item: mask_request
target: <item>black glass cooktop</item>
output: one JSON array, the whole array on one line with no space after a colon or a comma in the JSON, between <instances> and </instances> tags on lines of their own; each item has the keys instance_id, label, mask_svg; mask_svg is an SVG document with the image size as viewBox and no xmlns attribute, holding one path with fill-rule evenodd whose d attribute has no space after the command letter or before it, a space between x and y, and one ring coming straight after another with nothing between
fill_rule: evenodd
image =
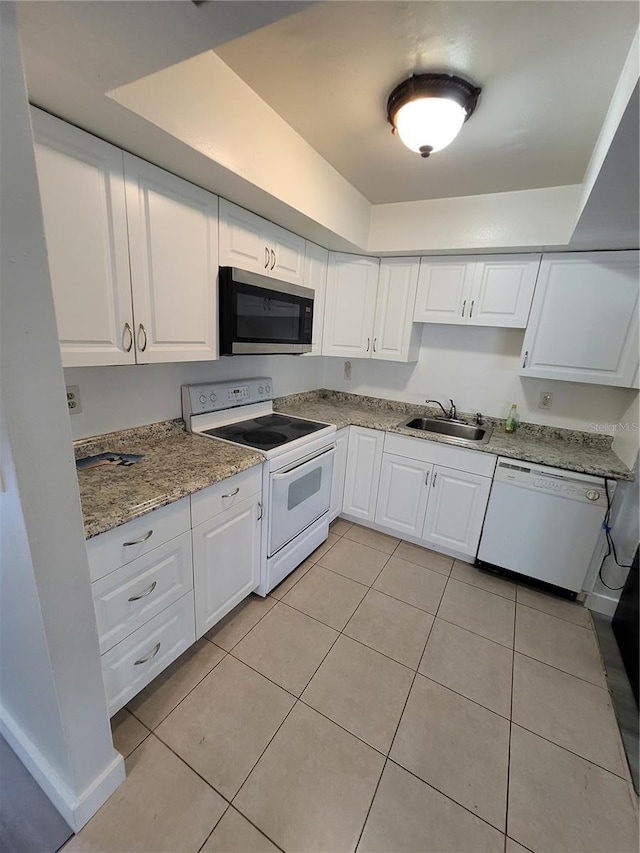
<instances>
[{"instance_id":1,"label":"black glass cooktop","mask_svg":"<svg viewBox=\"0 0 640 853\"><path fill-rule=\"evenodd\" d=\"M272 414L204 431L205 434L230 441L261 450L270 450L304 436L325 428L327 424L299 419L277 414Z\"/></svg>"}]
</instances>

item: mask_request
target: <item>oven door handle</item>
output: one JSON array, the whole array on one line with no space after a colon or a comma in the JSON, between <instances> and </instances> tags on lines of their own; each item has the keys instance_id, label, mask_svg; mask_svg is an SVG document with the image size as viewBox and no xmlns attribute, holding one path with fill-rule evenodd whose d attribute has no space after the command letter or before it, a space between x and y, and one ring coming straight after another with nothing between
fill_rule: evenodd
<instances>
[{"instance_id":1,"label":"oven door handle","mask_svg":"<svg viewBox=\"0 0 640 853\"><path fill-rule=\"evenodd\" d=\"M335 455L335 444L330 447L324 449L317 453L312 454L302 459L298 460L288 467L279 472L273 474L272 479L277 480L288 476L292 472L301 467L326 455Z\"/></svg>"}]
</instances>

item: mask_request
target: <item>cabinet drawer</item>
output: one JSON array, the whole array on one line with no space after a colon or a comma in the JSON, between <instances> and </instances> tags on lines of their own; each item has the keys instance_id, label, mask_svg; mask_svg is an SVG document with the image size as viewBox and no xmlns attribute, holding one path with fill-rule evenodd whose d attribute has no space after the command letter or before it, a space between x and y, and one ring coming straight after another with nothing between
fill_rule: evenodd
<instances>
[{"instance_id":1,"label":"cabinet drawer","mask_svg":"<svg viewBox=\"0 0 640 853\"><path fill-rule=\"evenodd\" d=\"M148 621L191 589L193 585L191 537L188 531L147 554L116 570L92 584L92 590L101 655Z\"/></svg>"},{"instance_id":2,"label":"cabinet drawer","mask_svg":"<svg viewBox=\"0 0 640 853\"><path fill-rule=\"evenodd\" d=\"M193 592L191 590L101 657L103 679L109 715L113 715L195 641L194 608Z\"/></svg>"},{"instance_id":3,"label":"cabinet drawer","mask_svg":"<svg viewBox=\"0 0 640 853\"><path fill-rule=\"evenodd\" d=\"M258 465L191 495L191 523L193 528L218 514L233 507L253 494L261 492L262 486L262 466Z\"/></svg>"},{"instance_id":4,"label":"cabinet drawer","mask_svg":"<svg viewBox=\"0 0 640 853\"><path fill-rule=\"evenodd\" d=\"M394 454L419 461L440 465L482 476L492 477L494 471L497 457L492 454L470 450L463 448L449 446L439 443L392 433L385 433L384 452Z\"/></svg>"},{"instance_id":5,"label":"cabinet drawer","mask_svg":"<svg viewBox=\"0 0 640 853\"><path fill-rule=\"evenodd\" d=\"M86 542L91 581L95 581L190 529L189 498L185 498L155 510L118 527L90 539Z\"/></svg>"}]
</instances>

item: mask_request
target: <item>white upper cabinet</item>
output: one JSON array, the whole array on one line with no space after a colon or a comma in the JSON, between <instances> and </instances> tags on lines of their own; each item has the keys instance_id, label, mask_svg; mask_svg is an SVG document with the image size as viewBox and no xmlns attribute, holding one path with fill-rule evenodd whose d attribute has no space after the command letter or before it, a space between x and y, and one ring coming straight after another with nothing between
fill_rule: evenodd
<instances>
[{"instance_id":1,"label":"white upper cabinet","mask_svg":"<svg viewBox=\"0 0 640 853\"><path fill-rule=\"evenodd\" d=\"M63 366L111 365L134 363L133 320L129 271L129 260L122 151L39 110L32 109L36 160L50 270Z\"/></svg>"},{"instance_id":2,"label":"white upper cabinet","mask_svg":"<svg viewBox=\"0 0 640 853\"><path fill-rule=\"evenodd\" d=\"M217 197L34 108L33 117L36 157L55 308L64 367L206 360L217 358Z\"/></svg>"},{"instance_id":3,"label":"white upper cabinet","mask_svg":"<svg viewBox=\"0 0 640 853\"><path fill-rule=\"evenodd\" d=\"M481 257L476 259L467 320L468 324L501 327L526 328L540 264L540 255L507 255L502 257L491 256Z\"/></svg>"},{"instance_id":4,"label":"white upper cabinet","mask_svg":"<svg viewBox=\"0 0 640 853\"><path fill-rule=\"evenodd\" d=\"M445 258L425 257L421 259L418 288L413 319L417 322L443 323L522 328L526 327L540 261L540 255L519 255L482 256L463 258Z\"/></svg>"},{"instance_id":5,"label":"white upper cabinet","mask_svg":"<svg viewBox=\"0 0 640 853\"><path fill-rule=\"evenodd\" d=\"M416 361L419 353L421 328L413 323L413 315L417 288L419 264L418 258L388 258L380 262L371 358L405 362Z\"/></svg>"},{"instance_id":6,"label":"white upper cabinet","mask_svg":"<svg viewBox=\"0 0 640 853\"><path fill-rule=\"evenodd\" d=\"M415 322L462 324L466 323L466 294L470 291L473 274L473 264L468 259L454 258L429 258L423 257L420 263L419 278L413 318Z\"/></svg>"},{"instance_id":7,"label":"white upper cabinet","mask_svg":"<svg viewBox=\"0 0 640 853\"><path fill-rule=\"evenodd\" d=\"M526 376L625 387L637 387L638 367L638 318L639 272L637 251L607 252L544 255L542 262L528 327L524 340L520 374Z\"/></svg>"},{"instance_id":8,"label":"white upper cabinet","mask_svg":"<svg viewBox=\"0 0 640 853\"><path fill-rule=\"evenodd\" d=\"M217 197L126 152L124 158L136 343L138 363L210 360L217 357L217 286L218 264L217 239Z\"/></svg>"},{"instance_id":9,"label":"white upper cabinet","mask_svg":"<svg viewBox=\"0 0 640 853\"><path fill-rule=\"evenodd\" d=\"M328 250L307 241L306 245L304 277L304 286L314 290L313 320L312 333L312 350L306 355L321 355L324 318L326 286L328 263Z\"/></svg>"},{"instance_id":10,"label":"white upper cabinet","mask_svg":"<svg viewBox=\"0 0 640 853\"><path fill-rule=\"evenodd\" d=\"M418 258L379 259L338 253L329 253L322 354L345 357L375 358L405 362L417 360L420 343L420 329L413 324L413 310L417 286Z\"/></svg>"},{"instance_id":11,"label":"white upper cabinet","mask_svg":"<svg viewBox=\"0 0 640 853\"><path fill-rule=\"evenodd\" d=\"M345 357L369 357L372 345L379 263L378 259L331 252L329 258L322 351L324 355L329 355Z\"/></svg>"},{"instance_id":12,"label":"white upper cabinet","mask_svg":"<svg viewBox=\"0 0 640 853\"><path fill-rule=\"evenodd\" d=\"M300 285L304 285L305 242L303 238L276 225L224 199L220 199L219 247L220 265L237 267Z\"/></svg>"}]
</instances>

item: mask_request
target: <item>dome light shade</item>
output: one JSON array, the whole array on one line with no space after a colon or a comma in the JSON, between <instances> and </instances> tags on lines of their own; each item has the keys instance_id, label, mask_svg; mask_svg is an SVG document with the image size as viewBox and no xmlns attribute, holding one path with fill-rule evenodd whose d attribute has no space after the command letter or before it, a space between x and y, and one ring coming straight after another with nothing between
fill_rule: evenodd
<instances>
[{"instance_id":1,"label":"dome light shade","mask_svg":"<svg viewBox=\"0 0 640 853\"><path fill-rule=\"evenodd\" d=\"M458 77L444 74L423 74L412 76L397 86L389 97L387 105L388 120L403 142L409 149L425 157L444 148L454 140L464 123L474 111L481 89Z\"/></svg>"}]
</instances>

